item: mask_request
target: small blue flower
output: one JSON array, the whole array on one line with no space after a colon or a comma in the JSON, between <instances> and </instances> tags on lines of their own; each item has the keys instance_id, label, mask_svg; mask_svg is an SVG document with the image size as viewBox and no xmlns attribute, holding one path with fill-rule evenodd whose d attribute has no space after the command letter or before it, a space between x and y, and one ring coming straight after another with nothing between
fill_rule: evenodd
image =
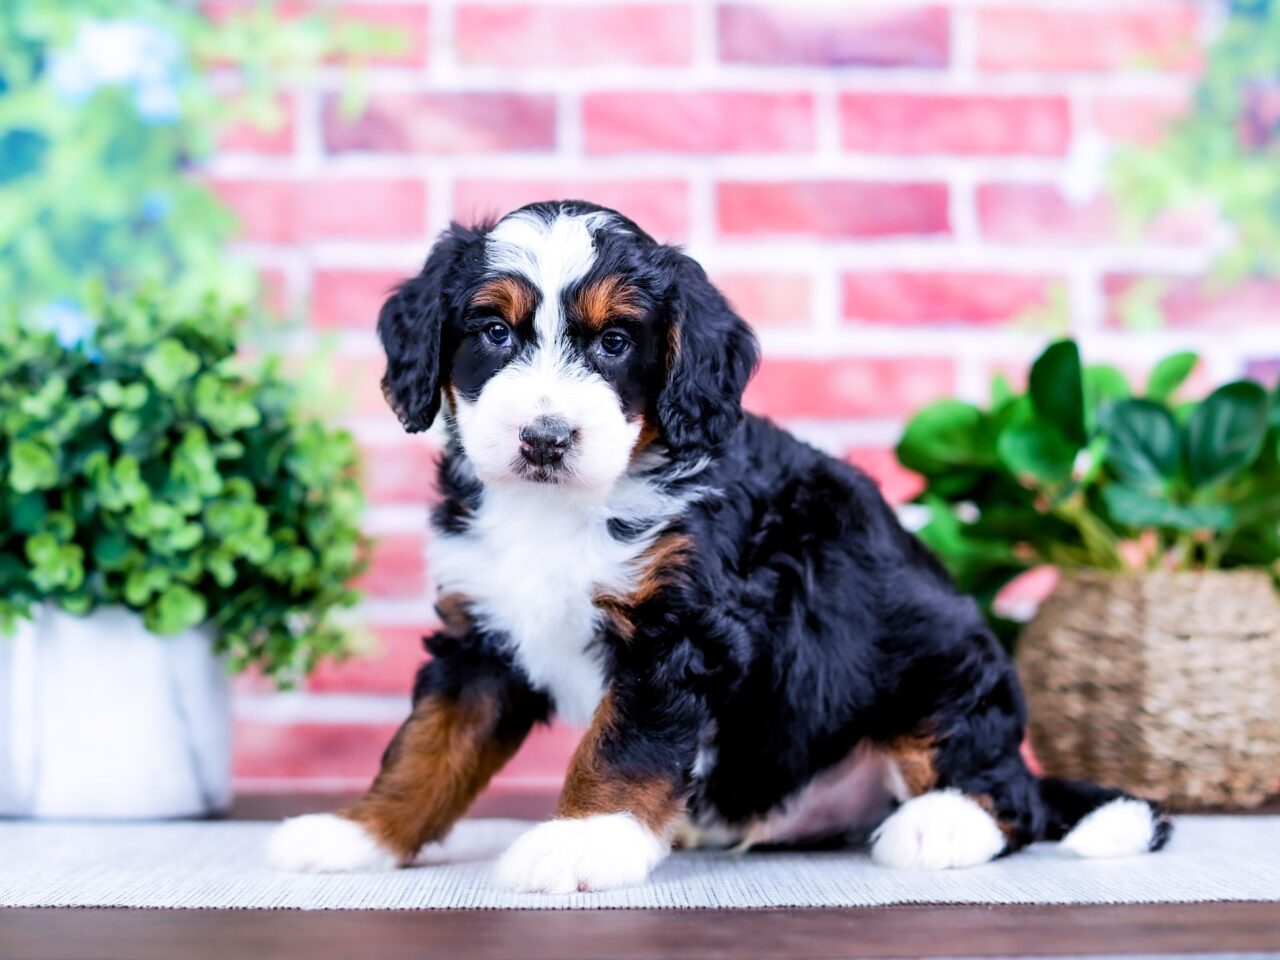
<instances>
[{"instance_id":1,"label":"small blue flower","mask_svg":"<svg viewBox=\"0 0 1280 960\"><path fill-rule=\"evenodd\" d=\"M153 191L144 198L141 209L141 215L144 222L149 223L156 223L164 219L168 214L172 206L172 201L170 197L157 191Z\"/></svg>"},{"instance_id":2,"label":"small blue flower","mask_svg":"<svg viewBox=\"0 0 1280 960\"><path fill-rule=\"evenodd\" d=\"M96 328L96 320L84 312L72 301L64 299L55 302L47 307L40 316L40 325L45 329L53 332L59 344L68 351L79 350L95 362L100 359L100 353L91 341Z\"/></svg>"},{"instance_id":3,"label":"small blue flower","mask_svg":"<svg viewBox=\"0 0 1280 960\"><path fill-rule=\"evenodd\" d=\"M50 59L49 78L56 93L69 102L80 103L103 86L119 86L130 90L140 116L149 123L170 122L179 118L181 105L178 89L182 52L179 42L171 33L139 21L123 20L90 20L80 23L70 47L54 52Z\"/></svg>"}]
</instances>

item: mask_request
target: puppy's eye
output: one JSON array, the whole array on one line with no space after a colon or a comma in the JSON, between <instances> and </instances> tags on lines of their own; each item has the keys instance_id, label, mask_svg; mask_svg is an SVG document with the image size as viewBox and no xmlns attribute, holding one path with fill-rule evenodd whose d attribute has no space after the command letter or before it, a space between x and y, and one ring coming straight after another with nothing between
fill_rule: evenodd
<instances>
[{"instance_id":1,"label":"puppy's eye","mask_svg":"<svg viewBox=\"0 0 1280 960\"><path fill-rule=\"evenodd\" d=\"M615 329L609 329L602 334L599 342L602 350L607 355L613 357L621 356L631 346L631 339L624 333Z\"/></svg>"},{"instance_id":2,"label":"puppy's eye","mask_svg":"<svg viewBox=\"0 0 1280 960\"><path fill-rule=\"evenodd\" d=\"M496 321L487 325L483 331L486 338L493 345L499 347L504 347L510 344L511 332L509 328L506 324Z\"/></svg>"}]
</instances>

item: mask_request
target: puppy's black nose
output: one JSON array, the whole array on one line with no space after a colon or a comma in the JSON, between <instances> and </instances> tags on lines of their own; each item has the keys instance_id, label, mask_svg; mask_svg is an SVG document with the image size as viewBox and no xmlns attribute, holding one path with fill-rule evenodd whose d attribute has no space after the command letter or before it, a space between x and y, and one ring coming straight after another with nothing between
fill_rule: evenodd
<instances>
[{"instance_id":1,"label":"puppy's black nose","mask_svg":"<svg viewBox=\"0 0 1280 960\"><path fill-rule=\"evenodd\" d=\"M546 467L558 464L572 443L574 432L568 423L556 417L540 416L520 430L521 454L529 463L541 467Z\"/></svg>"}]
</instances>

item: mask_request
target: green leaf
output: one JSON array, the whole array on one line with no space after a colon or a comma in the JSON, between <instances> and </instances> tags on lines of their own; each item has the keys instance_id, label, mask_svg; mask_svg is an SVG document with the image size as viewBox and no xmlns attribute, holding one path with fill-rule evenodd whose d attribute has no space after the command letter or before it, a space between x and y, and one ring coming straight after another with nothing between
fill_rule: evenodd
<instances>
[{"instance_id":1,"label":"green leaf","mask_svg":"<svg viewBox=\"0 0 1280 960\"><path fill-rule=\"evenodd\" d=\"M1000 459L1024 486L1034 487L1044 484L1056 484L1069 480L1079 448L1068 441L1055 430L1032 421L1011 425L1000 434L997 444Z\"/></svg>"},{"instance_id":2,"label":"green leaf","mask_svg":"<svg viewBox=\"0 0 1280 960\"><path fill-rule=\"evenodd\" d=\"M95 562L104 569L112 571L122 569L131 553L129 538L119 531L112 531L102 535L94 543L92 553Z\"/></svg>"},{"instance_id":3,"label":"green leaf","mask_svg":"<svg viewBox=\"0 0 1280 960\"><path fill-rule=\"evenodd\" d=\"M1032 366L1029 383L1032 402L1039 416L1058 429L1063 437L1078 447L1083 446L1087 438L1086 430L1083 374L1078 347L1073 341L1063 340L1050 345Z\"/></svg>"},{"instance_id":4,"label":"green leaf","mask_svg":"<svg viewBox=\"0 0 1280 960\"><path fill-rule=\"evenodd\" d=\"M193 377L200 368L200 360L195 354L186 349L180 341L172 338L166 338L156 345L143 364L143 368L152 381L163 393L169 393L176 389L179 385Z\"/></svg>"},{"instance_id":5,"label":"green leaf","mask_svg":"<svg viewBox=\"0 0 1280 960\"><path fill-rule=\"evenodd\" d=\"M148 391L145 383L137 382L124 386L117 380L107 380L98 386L98 395L105 407L112 408L122 408L128 410L137 410L144 406L148 398Z\"/></svg>"},{"instance_id":6,"label":"green leaf","mask_svg":"<svg viewBox=\"0 0 1280 960\"><path fill-rule=\"evenodd\" d=\"M1170 411L1161 404L1145 399L1132 399L1116 405L1109 418L1110 438L1107 454L1107 461L1121 480L1143 490L1159 489L1177 473L1180 455L1178 427Z\"/></svg>"},{"instance_id":7,"label":"green leaf","mask_svg":"<svg viewBox=\"0 0 1280 960\"><path fill-rule=\"evenodd\" d=\"M990 464L994 462L994 451L986 431L987 416L974 405L947 399L931 405L918 412L909 423L897 448L898 457L904 466L927 476L952 467Z\"/></svg>"},{"instance_id":8,"label":"green leaf","mask_svg":"<svg viewBox=\"0 0 1280 960\"><path fill-rule=\"evenodd\" d=\"M996 371L992 376L990 387L991 408L997 408L1014 398L1014 392L1006 375L1000 371Z\"/></svg>"},{"instance_id":9,"label":"green leaf","mask_svg":"<svg viewBox=\"0 0 1280 960\"><path fill-rule=\"evenodd\" d=\"M141 428L142 423L141 419L137 414L124 410L119 410L112 415L109 421L109 431L114 439L121 444L127 443L135 437Z\"/></svg>"},{"instance_id":10,"label":"green leaf","mask_svg":"<svg viewBox=\"0 0 1280 960\"><path fill-rule=\"evenodd\" d=\"M32 566L31 579L37 588L47 593L64 590L77 590L84 581L83 549L75 544L62 544L53 533L39 533L26 539L25 553Z\"/></svg>"},{"instance_id":11,"label":"green leaf","mask_svg":"<svg viewBox=\"0 0 1280 960\"><path fill-rule=\"evenodd\" d=\"M186 586L177 583L165 590L148 609L145 618L148 627L159 634L175 634L198 625L206 619L207 605L204 598Z\"/></svg>"},{"instance_id":12,"label":"green leaf","mask_svg":"<svg viewBox=\"0 0 1280 960\"><path fill-rule=\"evenodd\" d=\"M59 478L57 461L54 451L44 444L30 440L18 440L11 446L10 455L9 485L15 492L24 493L56 486Z\"/></svg>"},{"instance_id":13,"label":"green leaf","mask_svg":"<svg viewBox=\"0 0 1280 960\"><path fill-rule=\"evenodd\" d=\"M1215 391L1194 410L1183 431L1183 444L1189 477L1195 486L1203 487L1230 477L1239 472L1257 456L1267 430L1269 398L1262 387L1250 381L1238 381L1226 385Z\"/></svg>"},{"instance_id":14,"label":"green leaf","mask_svg":"<svg viewBox=\"0 0 1280 960\"><path fill-rule=\"evenodd\" d=\"M1163 528L1192 533L1205 530L1220 531L1230 528L1234 522L1234 510L1225 504L1183 505L1122 485L1114 485L1103 489L1103 499L1113 519L1120 525L1138 530Z\"/></svg>"},{"instance_id":15,"label":"green leaf","mask_svg":"<svg viewBox=\"0 0 1280 960\"><path fill-rule=\"evenodd\" d=\"M1152 400L1163 401L1170 399L1191 374L1200 358L1193 352L1181 352L1165 357L1156 364L1149 377L1146 389L1146 396Z\"/></svg>"},{"instance_id":16,"label":"green leaf","mask_svg":"<svg viewBox=\"0 0 1280 960\"><path fill-rule=\"evenodd\" d=\"M1116 403L1131 396L1132 392L1127 377L1118 369L1109 365L1093 365L1085 368L1083 374L1087 423L1090 429L1105 425L1106 416Z\"/></svg>"}]
</instances>

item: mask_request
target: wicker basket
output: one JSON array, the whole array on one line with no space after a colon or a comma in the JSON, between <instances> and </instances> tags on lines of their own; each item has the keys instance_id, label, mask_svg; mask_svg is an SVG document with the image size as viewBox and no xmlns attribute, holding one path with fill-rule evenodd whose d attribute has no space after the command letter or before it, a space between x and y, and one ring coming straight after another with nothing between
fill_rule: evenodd
<instances>
[{"instance_id":1,"label":"wicker basket","mask_svg":"<svg viewBox=\"0 0 1280 960\"><path fill-rule=\"evenodd\" d=\"M1089 571L1065 575L1020 639L1018 662L1030 709L1032 746L1047 773L1086 778L1165 802L1173 808L1256 805L1276 790L1280 779L1280 603L1270 577L1259 571L1119 576Z\"/></svg>"}]
</instances>

